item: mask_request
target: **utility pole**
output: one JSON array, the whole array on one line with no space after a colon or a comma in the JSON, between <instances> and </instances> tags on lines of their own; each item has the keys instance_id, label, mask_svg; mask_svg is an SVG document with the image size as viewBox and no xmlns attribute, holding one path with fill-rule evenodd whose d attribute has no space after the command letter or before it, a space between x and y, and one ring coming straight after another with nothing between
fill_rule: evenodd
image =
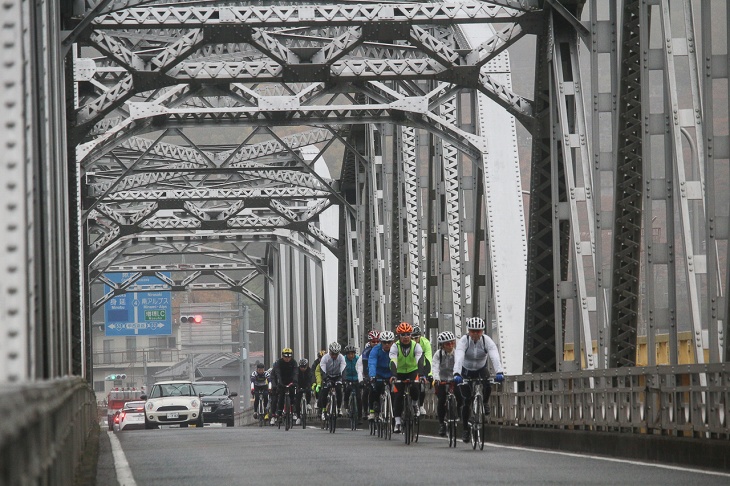
<instances>
[{"instance_id":1,"label":"utility pole","mask_svg":"<svg viewBox=\"0 0 730 486\"><path fill-rule=\"evenodd\" d=\"M240 341L243 345L241 352L241 360L243 384L242 393L241 393L244 398L244 404L247 405L250 400L250 368L248 356L250 347L248 334L249 326L249 306L245 305L242 308L243 316L241 329L242 333L242 338Z\"/></svg>"}]
</instances>

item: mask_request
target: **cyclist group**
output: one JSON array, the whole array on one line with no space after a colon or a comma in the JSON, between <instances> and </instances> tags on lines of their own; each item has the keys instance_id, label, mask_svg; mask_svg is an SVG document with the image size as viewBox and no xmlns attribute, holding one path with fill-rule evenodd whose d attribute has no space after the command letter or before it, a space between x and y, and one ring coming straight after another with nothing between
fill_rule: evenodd
<instances>
[{"instance_id":1,"label":"cyclist group","mask_svg":"<svg viewBox=\"0 0 730 486\"><path fill-rule=\"evenodd\" d=\"M299 424L301 414L310 410L301 410L302 394L306 394L306 404L310 403L313 391L317 399L317 407L323 411L331 387L335 388L338 416L342 416L343 388L345 383L345 401L349 403L349 394L356 393L357 409L364 412L369 420L375 420L379 413L379 398L386 386L392 386L397 381L408 385L393 388L393 414L395 421L394 433L400 433L404 393L410 393L418 414L425 414L423 389L427 385L434 386L437 399L437 414L439 422L439 435L446 436L446 396L452 388L460 408L464 442L470 442L470 433L468 425L472 396L471 383L476 380L482 381L484 401L487 402L491 393L488 359L495 371L494 382L504 381L504 372L496 344L485 332L485 321L477 316L466 320L467 334L458 339L450 330L438 334L438 348L432 353L430 342L422 333L419 327L403 321L394 331L369 331L367 345L360 356L354 346L346 346L343 351L338 342L331 343L327 352L322 350L310 369L308 359L301 359L297 367L291 348L283 348L281 357L269 371L260 362L251 376L251 390L255 399L254 410L259 410L257 401L262 400L273 425L282 412L285 396L289 392L294 409L294 421Z\"/></svg>"}]
</instances>

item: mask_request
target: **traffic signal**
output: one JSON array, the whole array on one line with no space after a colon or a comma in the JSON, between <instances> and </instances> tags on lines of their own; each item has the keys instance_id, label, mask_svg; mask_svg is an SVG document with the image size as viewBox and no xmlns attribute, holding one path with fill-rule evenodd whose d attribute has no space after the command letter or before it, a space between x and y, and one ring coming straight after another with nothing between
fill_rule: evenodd
<instances>
[{"instance_id":1,"label":"traffic signal","mask_svg":"<svg viewBox=\"0 0 730 486\"><path fill-rule=\"evenodd\" d=\"M180 323L182 323L201 324L203 319L201 315L181 315L180 319Z\"/></svg>"},{"instance_id":2,"label":"traffic signal","mask_svg":"<svg viewBox=\"0 0 730 486\"><path fill-rule=\"evenodd\" d=\"M123 380L127 378L127 375L123 373L112 373L114 374L107 375L104 380L112 381Z\"/></svg>"}]
</instances>

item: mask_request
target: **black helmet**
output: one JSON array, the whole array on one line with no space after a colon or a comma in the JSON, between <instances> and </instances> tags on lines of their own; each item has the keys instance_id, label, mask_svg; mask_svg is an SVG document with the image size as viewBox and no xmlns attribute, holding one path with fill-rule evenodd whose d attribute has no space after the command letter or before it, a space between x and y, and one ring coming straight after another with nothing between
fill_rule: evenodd
<instances>
[{"instance_id":1,"label":"black helmet","mask_svg":"<svg viewBox=\"0 0 730 486\"><path fill-rule=\"evenodd\" d=\"M256 368L259 369L264 369L265 367L263 363L259 362L256 363Z\"/></svg>"}]
</instances>

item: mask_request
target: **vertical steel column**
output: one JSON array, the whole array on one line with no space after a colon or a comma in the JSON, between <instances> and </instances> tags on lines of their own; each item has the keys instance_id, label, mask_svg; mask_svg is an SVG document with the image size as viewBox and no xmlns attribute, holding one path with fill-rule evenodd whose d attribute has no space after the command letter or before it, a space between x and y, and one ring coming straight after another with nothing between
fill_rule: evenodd
<instances>
[{"instance_id":1,"label":"vertical steel column","mask_svg":"<svg viewBox=\"0 0 730 486\"><path fill-rule=\"evenodd\" d=\"M696 363L705 363L702 316L708 314L702 307L703 300L701 295L707 268L706 248L702 248L698 239L705 235L704 230L705 215L704 206L704 143L697 143L693 135L686 129L693 129L697 139L704 141L697 70L695 39L690 24L691 43L684 37L675 38L673 33L668 0L661 0L661 21L664 43L665 79L666 85L665 96L668 96L669 112L669 124L671 135L674 170L678 184L675 188L684 254L684 272L686 276L689 301L689 316L693 331L692 337ZM686 93L692 100L692 109L681 109L680 104L680 86L676 66L680 61L683 65L688 64L690 93ZM689 141L691 160L685 160L684 137ZM689 166L690 174L686 173Z\"/></svg>"},{"instance_id":2,"label":"vertical steel column","mask_svg":"<svg viewBox=\"0 0 730 486\"><path fill-rule=\"evenodd\" d=\"M428 315L422 316L421 304L423 295L421 266L423 258L423 250L420 224L422 217L422 211L420 202L420 181L416 147L416 133L414 128L405 126L399 126L399 131L402 150L399 152L404 194L405 231L406 239L400 243L406 250L407 271L408 277L406 283L407 293L409 297L406 301L408 305L403 307L407 311L406 316L426 327Z\"/></svg>"},{"instance_id":3,"label":"vertical steel column","mask_svg":"<svg viewBox=\"0 0 730 486\"><path fill-rule=\"evenodd\" d=\"M613 164L614 140L610 137L601 137L606 133L613 133L616 122L617 99L616 92L618 87L617 24L616 0L602 1L592 0L589 7L590 21L590 43L589 47L591 54L590 77L590 89L592 105L591 139L593 154L593 207L596 224L595 248L596 278L596 298L598 337L598 356L597 367L604 369L608 367L608 356L611 276L610 267L610 243L604 251L604 236L608 241L612 233L614 192L614 168ZM607 209L603 210L604 203Z\"/></svg>"},{"instance_id":4,"label":"vertical steel column","mask_svg":"<svg viewBox=\"0 0 730 486\"><path fill-rule=\"evenodd\" d=\"M463 255L463 237L461 225L461 203L459 191L459 165L457 149L452 144L440 139L441 168L443 172L445 221L446 229L446 240L448 247L448 260L450 275L453 330L457 336L462 334L464 288L462 267ZM457 106L455 96L443 101L439 108L441 117L447 122L455 126L457 125L456 110Z\"/></svg>"},{"instance_id":5,"label":"vertical steel column","mask_svg":"<svg viewBox=\"0 0 730 486\"><path fill-rule=\"evenodd\" d=\"M566 188L569 196L564 207L569 211L569 218L572 242L571 246L572 276L575 292L573 326L580 326L581 332L573 334L582 338L585 368L593 369L596 365L592 345L592 334L597 330L596 315L596 266L594 246L596 232L594 219L592 167L590 161L590 151L583 100L582 84L578 59L578 38L567 23L557 22L555 31L561 33L555 40L553 55L553 69L557 88L554 101L558 117L556 129L560 138L563 168ZM579 341L573 341L577 367L581 370L581 347ZM561 286L568 283L561 281Z\"/></svg>"},{"instance_id":6,"label":"vertical steel column","mask_svg":"<svg viewBox=\"0 0 730 486\"><path fill-rule=\"evenodd\" d=\"M382 152L376 148L381 141L381 131L370 127L367 137L369 141L370 150L368 154L369 163L369 175L371 231L374 252L373 259L375 266L373 273L374 279L371 296L376 322L387 322L385 310L388 291L385 286L386 259L387 260L384 237L385 230L383 222L384 200L383 193L385 184L384 180Z\"/></svg>"},{"instance_id":7,"label":"vertical steel column","mask_svg":"<svg viewBox=\"0 0 730 486\"><path fill-rule=\"evenodd\" d=\"M645 115L648 111L647 85L643 48L648 48L648 16L641 0L625 0L622 15L621 62L616 143L616 176L613 245L611 314L610 325L609 367L633 366L636 361L636 337L639 313L640 263L642 229L640 222L642 217L644 181L643 173L650 164L647 152L649 144L643 144Z\"/></svg>"},{"instance_id":8,"label":"vertical steel column","mask_svg":"<svg viewBox=\"0 0 730 486\"><path fill-rule=\"evenodd\" d=\"M567 245L567 225L557 218L558 207L553 201L560 201L560 193L565 191L560 174L553 178L552 172L551 133L551 84L550 63L552 55L552 31L547 8L542 28L537 37L535 66L534 101L535 122L532 128L532 145L527 273L527 283L524 358L523 371L527 373L552 372L559 370L563 355L564 301L557 297L559 283L567 277L567 260L560 257Z\"/></svg>"},{"instance_id":9,"label":"vertical steel column","mask_svg":"<svg viewBox=\"0 0 730 486\"><path fill-rule=\"evenodd\" d=\"M3 67L0 71L0 121L3 127L0 131L0 148L3 152L2 169L7 188L0 192L0 220L2 224L0 257L2 277L0 281L0 313L3 323L4 335L0 342L0 382L12 382L27 381L31 376L30 362L35 358L30 354L35 345L33 332L40 323L35 321L32 308L32 288L29 281L30 269L17 267L31 261L34 240L33 227L27 219L32 215L33 192L29 186L32 166L34 134L32 130L32 86L29 85L31 78L26 71L31 65L25 62L31 28L24 23L23 0L12 0L3 4L3 18L0 29L4 41L0 45L0 61Z\"/></svg>"}]
</instances>

